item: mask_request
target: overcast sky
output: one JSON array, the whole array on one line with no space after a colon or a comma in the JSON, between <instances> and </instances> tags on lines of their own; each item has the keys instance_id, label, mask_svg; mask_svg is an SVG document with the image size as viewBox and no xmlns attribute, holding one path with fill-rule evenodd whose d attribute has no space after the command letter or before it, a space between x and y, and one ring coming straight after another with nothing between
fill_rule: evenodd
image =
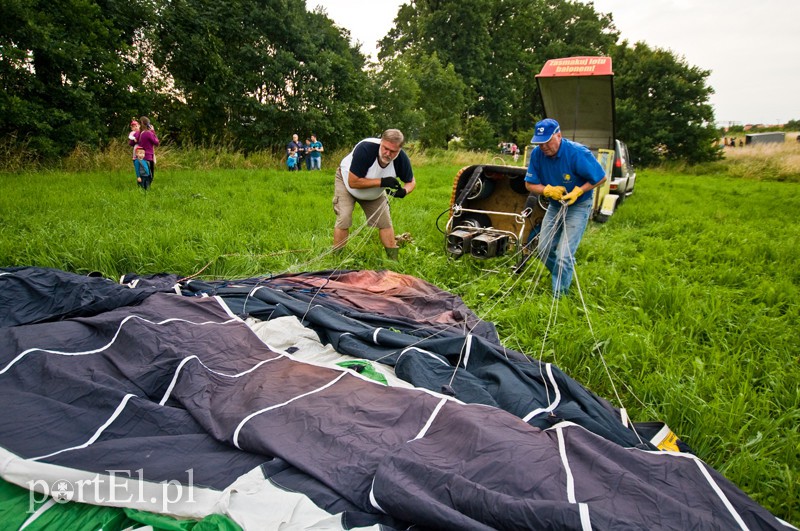
<instances>
[{"instance_id":1,"label":"overcast sky","mask_svg":"<svg viewBox=\"0 0 800 531\"><path fill-rule=\"evenodd\" d=\"M774 124L800 118L800 0L595 0L596 11L611 14L622 37L630 42L644 41L652 47L665 48L686 59L687 64L711 71L708 82L715 92L710 98L718 124L751 123ZM336 24L350 31L352 40L362 43L362 52L368 55L374 53L376 42L388 32L403 0L307 0L309 10L321 5Z\"/></svg>"}]
</instances>

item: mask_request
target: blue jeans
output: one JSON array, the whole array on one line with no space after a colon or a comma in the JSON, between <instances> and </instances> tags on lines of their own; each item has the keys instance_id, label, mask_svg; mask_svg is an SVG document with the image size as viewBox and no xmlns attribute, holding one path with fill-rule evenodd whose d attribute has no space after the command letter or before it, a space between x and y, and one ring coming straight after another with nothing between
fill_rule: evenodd
<instances>
[{"instance_id":1,"label":"blue jeans","mask_svg":"<svg viewBox=\"0 0 800 531\"><path fill-rule=\"evenodd\" d=\"M574 256L581 240L592 211L592 197L586 200L567 207L557 203L550 202L542 222L537 253L551 273L554 296L559 297L568 293L574 271Z\"/></svg>"},{"instance_id":2,"label":"blue jeans","mask_svg":"<svg viewBox=\"0 0 800 531\"><path fill-rule=\"evenodd\" d=\"M312 170L315 169L320 170L321 168L321 156L316 157L312 156L310 158L309 156L310 164L310 168L308 168Z\"/></svg>"}]
</instances>

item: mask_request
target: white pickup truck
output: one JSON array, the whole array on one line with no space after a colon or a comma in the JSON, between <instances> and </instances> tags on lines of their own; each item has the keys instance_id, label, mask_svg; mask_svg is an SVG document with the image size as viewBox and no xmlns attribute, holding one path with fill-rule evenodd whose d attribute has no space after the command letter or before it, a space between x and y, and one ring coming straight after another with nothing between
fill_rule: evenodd
<instances>
[{"instance_id":1,"label":"white pickup truck","mask_svg":"<svg viewBox=\"0 0 800 531\"><path fill-rule=\"evenodd\" d=\"M618 205L627 197L633 194L635 183L636 173L631 161L627 146L623 141L615 140L615 155L611 178L610 193L619 195Z\"/></svg>"}]
</instances>

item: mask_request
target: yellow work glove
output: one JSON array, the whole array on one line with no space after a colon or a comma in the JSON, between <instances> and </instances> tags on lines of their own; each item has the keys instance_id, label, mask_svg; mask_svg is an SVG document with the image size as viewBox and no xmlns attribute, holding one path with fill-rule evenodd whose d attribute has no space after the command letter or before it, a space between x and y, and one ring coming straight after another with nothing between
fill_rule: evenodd
<instances>
[{"instance_id":1,"label":"yellow work glove","mask_svg":"<svg viewBox=\"0 0 800 531\"><path fill-rule=\"evenodd\" d=\"M544 189L543 194L544 196L558 201L562 199L562 195L566 193L566 188L562 186L555 186L547 185Z\"/></svg>"},{"instance_id":2,"label":"yellow work glove","mask_svg":"<svg viewBox=\"0 0 800 531\"><path fill-rule=\"evenodd\" d=\"M562 196L561 200L566 202L567 205L573 205L577 199L584 193L581 187L576 186L568 193Z\"/></svg>"}]
</instances>

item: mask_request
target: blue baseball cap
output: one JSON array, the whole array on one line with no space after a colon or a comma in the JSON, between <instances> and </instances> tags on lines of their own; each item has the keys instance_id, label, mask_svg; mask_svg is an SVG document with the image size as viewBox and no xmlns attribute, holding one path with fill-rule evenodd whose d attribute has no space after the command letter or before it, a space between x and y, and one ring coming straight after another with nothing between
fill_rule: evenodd
<instances>
[{"instance_id":1,"label":"blue baseball cap","mask_svg":"<svg viewBox=\"0 0 800 531\"><path fill-rule=\"evenodd\" d=\"M560 132L560 125L556 120L548 118L540 121L536 124L531 142L533 144L540 144L545 143L550 140L555 133Z\"/></svg>"}]
</instances>

